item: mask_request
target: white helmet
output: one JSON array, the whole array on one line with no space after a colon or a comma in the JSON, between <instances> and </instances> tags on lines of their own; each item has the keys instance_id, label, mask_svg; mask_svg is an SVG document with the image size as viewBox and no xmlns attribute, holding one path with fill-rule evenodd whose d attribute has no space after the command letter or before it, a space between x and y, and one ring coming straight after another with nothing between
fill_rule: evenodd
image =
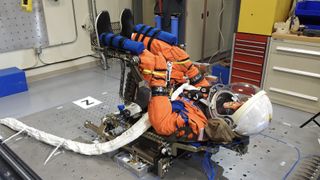
<instances>
[{"instance_id":1,"label":"white helmet","mask_svg":"<svg viewBox=\"0 0 320 180\"><path fill-rule=\"evenodd\" d=\"M272 105L265 91L262 90L256 86L244 83L235 83L227 86L219 85L213 86L210 91L209 96L209 111L212 118L223 118L229 125L234 131L241 135L245 135L247 136L259 133L269 126L268 125L271 121L273 112L272 111ZM238 102L242 104L238 109L225 109L223 104L227 102Z\"/></svg>"}]
</instances>

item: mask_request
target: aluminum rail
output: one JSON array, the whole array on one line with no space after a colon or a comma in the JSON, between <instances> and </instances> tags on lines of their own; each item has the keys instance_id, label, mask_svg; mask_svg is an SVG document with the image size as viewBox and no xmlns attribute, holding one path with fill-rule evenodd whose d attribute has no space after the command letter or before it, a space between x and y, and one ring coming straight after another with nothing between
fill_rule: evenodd
<instances>
[{"instance_id":1,"label":"aluminum rail","mask_svg":"<svg viewBox=\"0 0 320 180\"><path fill-rule=\"evenodd\" d=\"M0 157L3 158L7 165L9 165L10 168L13 169L17 176L24 180L41 180L42 178L37 175L25 162L21 160L19 156L12 151L7 145L2 143L3 142L0 138Z\"/></svg>"}]
</instances>

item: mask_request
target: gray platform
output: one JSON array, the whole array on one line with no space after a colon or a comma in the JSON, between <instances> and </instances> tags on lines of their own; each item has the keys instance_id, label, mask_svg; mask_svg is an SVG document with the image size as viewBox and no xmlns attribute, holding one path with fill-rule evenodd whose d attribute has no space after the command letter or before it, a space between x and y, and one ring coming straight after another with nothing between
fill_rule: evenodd
<instances>
[{"instance_id":1,"label":"gray platform","mask_svg":"<svg viewBox=\"0 0 320 180\"><path fill-rule=\"evenodd\" d=\"M243 156L238 156L234 152L223 149L211 158L217 163L216 168L219 179L282 179L296 161L298 151L300 152L301 158L316 154L320 155L320 145L318 141L320 134L319 128L311 124L303 129L297 127L306 120L307 120L310 114L298 111L285 107L274 105L274 119L270 127L260 135L251 138L251 143L249 149L249 153ZM26 136L21 136L7 144L44 179L139 179L137 177L125 169L121 167L107 155L95 156L86 156L80 155L67 151L62 151L50 160L46 166L43 165L44 161L54 148ZM90 69L96 76L101 75L110 80L93 91L92 90L80 93L75 98L72 92L68 92L72 97L69 101L80 99L90 95L104 103L87 110L81 108L70 102L65 103L62 105L54 105L54 107L22 117L19 119L27 124L40 129L63 137L85 142L89 141L95 138L95 134L83 127L84 120L90 120L98 124L100 117L106 113L113 112L121 101L117 94L117 71L111 74L98 73L99 69ZM180 159L176 160L165 179L206 179L201 169L201 158L195 155L190 160ZM0 126L0 136L6 138L15 133L7 128ZM295 179L297 171L301 165L299 163L289 177ZM152 174L149 174L141 179L159 179ZM59 84L58 78L68 82L68 78L56 77L54 82ZM76 77L71 76L70 83L74 82L74 86L77 86L77 81L72 81ZM81 73L86 77L90 70L86 70ZM105 88L107 83L110 88ZM80 74L77 78L82 79ZM68 89L67 83L64 83ZM68 77L71 75L63 75Z\"/></svg>"}]
</instances>

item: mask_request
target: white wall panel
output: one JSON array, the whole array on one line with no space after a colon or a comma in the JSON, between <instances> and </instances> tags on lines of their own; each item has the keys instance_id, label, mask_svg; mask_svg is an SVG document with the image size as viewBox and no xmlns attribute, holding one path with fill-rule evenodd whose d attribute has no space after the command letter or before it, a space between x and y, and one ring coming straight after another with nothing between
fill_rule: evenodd
<instances>
[{"instance_id":1,"label":"white wall panel","mask_svg":"<svg viewBox=\"0 0 320 180\"><path fill-rule=\"evenodd\" d=\"M72 4L72 0L61 0L57 1L47 0L43 0L44 11L47 27L49 41L49 45L54 45L75 41L76 39L76 30L74 24L75 24ZM76 4L80 0L74 0ZM64 28L67 27L69 28Z\"/></svg>"},{"instance_id":2,"label":"white wall panel","mask_svg":"<svg viewBox=\"0 0 320 180\"><path fill-rule=\"evenodd\" d=\"M185 28L186 36L185 40L186 42L186 50L187 52L190 56L191 60L196 61L201 59L202 36L203 28L203 20L201 16L203 12L204 8L204 0L189 0L188 2L187 0L186 11L186 30Z\"/></svg>"},{"instance_id":3,"label":"white wall panel","mask_svg":"<svg viewBox=\"0 0 320 180\"><path fill-rule=\"evenodd\" d=\"M89 14L87 0L75 0L75 7L78 35L78 39L73 43L65 45L43 49L41 57L45 62L49 63L62 61L68 59L77 57L89 54L92 54L89 34L81 29L81 24ZM73 13L70 4L71 0L58 0L61 2L57 4L50 4L51 0L43 0L44 6L45 16L46 22L49 26L48 30L49 34L50 44L55 44L61 42L69 42L75 39L75 28L73 18ZM26 50L12 51L12 52L0 54L0 68L6 68L15 66L19 68L25 68L42 65L37 58L35 54L33 49L28 49ZM50 66L50 68L41 68L34 71L28 71L27 75L34 75L69 67L73 66L80 63L80 62L85 63L89 61L88 59L77 62L64 63L60 65Z\"/></svg>"},{"instance_id":4,"label":"white wall panel","mask_svg":"<svg viewBox=\"0 0 320 180\"><path fill-rule=\"evenodd\" d=\"M119 10L121 14L121 11L125 8L133 9L132 8L132 0L120 0L119 3Z\"/></svg>"},{"instance_id":5,"label":"white wall panel","mask_svg":"<svg viewBox=\"0 0 320 180\"><path fill-rule=\"evenodd\" d=\"M58 2L54 2L53 0L43 0L45 16L48 32L50 45L65 43L69 44L47 48L44 48L40 58L47 63L57 62L90 54L92 54L89 33L83 30L81 26L89 16L88 5L88 0L74 0L75 4L75 8L78 36L76 40L76 35L74 19L71 0L58 0ZM14 51L0 54L0 69L10 67L27 68L42 65L35 54L33 49L27 49L25 50ZM119 16L122 9L126 7L131 7L131 0L123 0L119 1L113 0L97 0L97 7L98 11L106 9L110 12L112 21L119 21ZM46 67L26 72L28 76L38 75L41 74L71 67L92 61L92 58L85 58L80 60Z\"/></svg>"},{"instance_id":6,"label":"white wall panel","mask_svg":"<svg viewBox=\"0 0 320 180\"><path fill-rule=\"evenodd\" d=\"M187 0L186 29L186 36L187 52L189 53L192 60L196 61L201 59L202 46L203 20L201 19L201 15L203 12L204 0ZM207 10L209 11L209 15L207 18L204 53L204 58L210 57L217 52L219 45L219 40L220 36L219 29L219 15L221 11L221 6L222 0L207 0ZM220 41L220 52L231 49L232 45L233 33L234 33L237 21L237 2L234 0L224 0L224 10L222 20L221 30L223 35L224 45Z\"/></svg>"},{"instance_id":7,"label":"white wall panel","mask_svg":"<svg viewBox=\"0 0 320 180\"><path fill-rule=\"evenodd\" d=\"M103 10L108 10L112 22L119 21L119 12L120 14L119 7L119 0L99 0L95 1L97 2L97 11L98 13Z\"/></svg>"},{"instance_id":8,"label":"white wall panel","mask_svg":"<svg viewBox=\"0 0 320 180\"><path fill-rule=\"evenodd\" d=\"M204 53L204 58L210 57L218 51L219 41L219 21L220 23L219 17L221 10L221 0L208 0L207 4L207 8L208 14L206 22L206 29Z\"/></svg>"},{"instance_id":9,"label":"white wall panel","mask_svg":"<svg viewBox=\"0 0 320 180\"><path fill-rule=\"evenodd\" d=\"M97 4L97 11L98 13L103 10L108 10L112 22L115 22L120 20L120 15L123 9L126 8L132 9L132 0L96 0Z\"/></svg>"},{"instance_id":10,"label":"white wall panel","mask_svg":"<svg viewBox=\"0 0 320 180\"><path fill-rule=\"evenodd\" d=\"M238 15L237 8L238 2L234 0L224 0L224 11L222 19L222 32L224 39L224 45L222 44L222 40L220 45L221 47L221 51L229 50L232 49L233 35L236 29L237 25L237 21Z\"/></svg>"}]
</instances>

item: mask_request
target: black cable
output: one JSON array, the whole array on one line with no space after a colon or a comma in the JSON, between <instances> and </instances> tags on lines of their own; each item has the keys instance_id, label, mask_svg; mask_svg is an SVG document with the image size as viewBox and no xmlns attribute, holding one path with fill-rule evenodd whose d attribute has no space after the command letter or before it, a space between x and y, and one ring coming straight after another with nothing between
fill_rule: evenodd
<instances>
[{"instance_id":1,"label":"black cable","mask_svg":"<svg viewBox=\"0 0 320 180\"><path fill-rule=\"evenodd\" d=\"M40 68L52 65L63 63L74 61L79 59L87 57L99 58L101 57L97 57L91 54L87 55L86 55L70 59L65 60L52 63L48 63L44 65L40 66L27 68L21 70L27 71Z\"/></svg>"}]
</instances>

